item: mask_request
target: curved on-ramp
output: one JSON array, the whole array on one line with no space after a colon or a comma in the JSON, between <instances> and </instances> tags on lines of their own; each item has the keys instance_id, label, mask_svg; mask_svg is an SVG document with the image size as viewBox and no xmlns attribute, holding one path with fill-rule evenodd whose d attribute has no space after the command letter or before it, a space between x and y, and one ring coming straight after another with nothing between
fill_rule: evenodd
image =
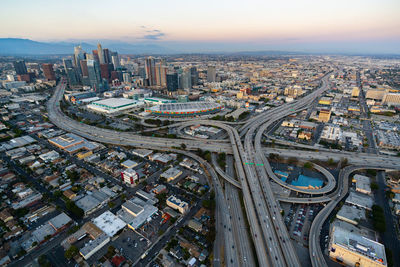
<instances>
[{"instance_id":1,"label":"curved on-ramp","mask_svg":"<svg viewBox=\"0 0 400 267\"><path fill-rule=\"evenodd\" d=\"M383 165L376 166L371 165L367 166L348 166L344 168L340 171L339 178L339 185L332 198L332 201L330 202L320 211L312 222L309 234L309 250L312 266L315 267L328 266L323 255L320 244L320 233L323 225L326 220L335 208L339 203L348 193L349 177L354 171L370 169L382 170L395 169L400 170L400 166L381 166Z\"/></svg>"}]
</instances>

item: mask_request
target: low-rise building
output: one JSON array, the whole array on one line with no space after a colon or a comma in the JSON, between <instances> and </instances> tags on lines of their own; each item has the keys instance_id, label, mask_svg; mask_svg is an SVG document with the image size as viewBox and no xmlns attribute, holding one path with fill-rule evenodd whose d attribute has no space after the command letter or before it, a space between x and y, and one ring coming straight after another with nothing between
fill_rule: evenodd
<instances>
[{"instance_id":1,"label":"low-rise building","mask_svg":"<svg viewBox=\"0 0 400 267\"><path fill-rule=\"evenodd\" d=\"M337 218L346 222L350 223L354 225L358 225L361 220L366 220L365 211L364 209L360 209L356 207L347 205L343 205L342 207L336 215Z\"/></svg>"},{"instance_id":2,"label":"low-rise building","mask_svg":"<svg viewBox=\"0 0 400 267\"><path fill-rule=\"evenodd\" d=\"M351 205L353 205L364 209L371 210L372 210L372 208L374 201L370 196L352 191L350 191L349 195L346 200L345 202Z\"/></svg>"},{"instance_id":3,"label":"low-rise building","mask_svg":"<svg viewBox=\"0 0 400 267\"><path fill-rule=\"evenodd\" d=\"M106 234L110 237L114 236L121 230L126 226L126 223L118 217L109 211L107 211L92 220L95 225Z\"/></svg>"},{"instance_id":4,"label":"low-rise building","mask_svg":"<svg viewBox=\"0 0 400 267\"><path fill-rule=\"evenodd\" d=\"M89 215L90 214L99 208L101 205L100 201L90 195L87 195L82 198L76 201L75 204L84 211L85 216Z\"/></svg>"},{"instance_id":5,"label":"low-rise building","mask_svg":"<svg viewBox=\"0 0 400 267\"><path fill-rule=\"evenodd\" d=\"M164 178L169 182L174 180L180 176L183 172L176 168L172 167L170 168L160 175L160 177Z\"/></svg>"},{"instance_id":6,"label":"low-rise building","mask_svg":"<svg viewBox=\"0 0 400 267\"><path fill-rule=\"evenodd\" d=\"M192 221L191 219L188 223L188 227L195 231L196 232L201 232L202 230L202 225L201 223L197 221L192 219Z\"/></svg>"},{"instance_id":7,"label":"low-rise building","mask_svg":"<svg viewBox=\"0 0 400 267\"><path fill-rule=\"evenodd\" d=\"M46 153L39 155L39 158L46 162L51 162L59 158L60 157L59 153L53 150L51 151L50 151Z\"/></svg>"},{"instance_id":8,"label":"low-rise building","mask_svg":"<svg viewBox=\"0 0 400 267\"><path fill-rule=\"evenodd\" d=\"M139 178L139 177L136 171L130 168L131 169L128 169L124 170L121 174L122 181L127 184L131 185L131 186L135 184L135 183Z\"/></svg>"},{"instance_id":9,"label":"low-rise building","mask_svg":"<svg viewBox=\"0 0 400 267\"><path fill-rule=\"evenodd\" d=\"M122 161L121 165L126 168L129 169L131 169L137 166L138 164L138 163L132 160L127 160L123 162Z\"/></svg>"},{"instance_id":10,"label":"low-rise building","mask_svg":"<svg viewBox=\"0 0 400 267\"><path fill-rule=\"evenodd\" d=\"M385 250L383 245L377 242L338 225L332 227L331 238L329 245L329 256L342 264L348 266L366 266L383 267L387 265Z\"/></svg>"},{"instance_id":11,"label":"low-rise building","mask_svg":"<svg viewBox=\"0 0 400 267\"><path fill-rule=\"evenodd\" d=\"M172 195L166 200L167 205L172 208L177 210L181 213L183 214L187 212L189 208L189 207L188 203L177 198L176 196Z\"/></svg>"},{"instance_id":12,"label":"low-rise building","mask_svg":"<svg viewBox=\"0 0 400 267\"><path fill-rule=\"evenodd\" d=\"M361 193L370 195L371 193L370 179L369 177L357 174L353 176L353 182L357 183L356 184L356 191Z\"/></svg>"},{"instance_id":13,"label":"low-rise building","mask_svg":"<svg viewBox=\"0 0 400 267\"><path fill-rule=\"evenodd\" d=\"M118 217L122 219L131 229L135 230L141 227L145 222L150 221L152 216L158 212L157 208L148 202L143 201L137 197L127 201L122 205L122 209L117 213Z\"/></svg>"},{"instance_id":14,"label":"low-rise building","mask_svg":"<svg viewBox=\"0 0 400 267\"><path fill-rule=\"evenodd\" d=\"M90 258L92 256L103 247L111 240L109 236L104 233L103 232L100 236L95 239L90 241L91 242L86 243L84 247L80 249L80 255L86 260Z\"/></svg>"}]
</instances>

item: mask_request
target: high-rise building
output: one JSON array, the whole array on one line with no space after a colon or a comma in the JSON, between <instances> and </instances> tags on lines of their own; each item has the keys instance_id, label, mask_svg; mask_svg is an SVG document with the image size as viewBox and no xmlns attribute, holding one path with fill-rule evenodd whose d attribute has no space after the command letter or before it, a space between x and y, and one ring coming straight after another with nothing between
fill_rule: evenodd
<instances>
[{"instance_id":1,"label":"high-rise building","mask_svg":"<svg viewBox=\"0 0 400 267\"><path fill-rule=\"evenodd\" d=\"M56 78L55 73L53 68L53 64L49 63L45 63L41 65L43 66L42 67L44 75L47 78L45 79L52 80L56 80Z\"/></svg>"},{"instance_id":2,"label":"high-rise building","mask_svg":"<svg viewBox=\"0 0 400 267\"><path fill-rule=\"evenodd\" d=\"M96 50L92 50L93 58L95 60L98 62L101 60L99 60L98 51Z\"/></svg>"},{"instance_id":3,"label":"high-rise building","mask_svg":"<svg viewBox=\"0 0 400 267\"><path fill-rule=\"evenodd\" d=\"M209 65L211 66L208 66L207 73L207 82L215 82L216 80L216 68L217 67Z\"/></svg>"},{"instance_id":4,"label":"high-rise building","mask_svg":"<svg viewBox=\"0 0 400 267\"><path fill-rule=\"evenodd\" d=\"M191 80L191 85L194 86L198 85L198 72L196 67L192 67L190 68Z\"/></svg>"},{"instance_id":5,"label":"high-rise building","mask_svg":"<svg viewBox=\"0 0 400 267\"><path fill-rule=\"evenodd\" d=\"M97 46L97 53L99 58L99 62L100 64L104 64L105 63L104 54L101 44L99 43Z\"/></svg>"},{"instance_id":6,"label":"high-rise building","mask_svg":"<svg viewBox=\"0 0 400 267\"><path fill-rule=\"evenodd\" d=\"M110 68L109 64L105 63L104 64L100 64L100 70L101 78L104 79L109 80L110 76L109 68Z\"/></svg>"},{"instance_id":7,"label":"high-rise building","mask_svg":"<svg viewBox=\"0 0 400 267\"><path fill-rule=\"evenodd\" d=\"M63 64L65 72L67 72L68 67L69 68L73 68L73 64L71 59L63 59Z\"/></svg>"},{"instance_id":8,"label":"high-rise building","mask_svg":"<svg viewBox=\"0 0 400 267\"><path fill-rule=\"evenodd\" d=\"M75 86L79 84L79 79L75 68L67 68L66 71L68 82L70 86Z\"/></svg>"},{"instance_id":9,"label":"high-rise building","mask_svg":"<svg viewBox=\"0 0 400 267\"><path fill-rule=\"evenodd\" d=\"M111 54L109 50L109 49L106 48L104 49L103 50L104 63L112 63Z\"/></svg>"},{"instance_id":10,"label":"high-rise building","mask_svg":"<svg viewBox=\"0 0 400 267\"><path fill-rule=\"evenodd\" d=\"M120 62L119 57L117 52L112 52L111 54L111 58L113 66L114 66L114 70L117 70L120 66Z\"/></svg>"},{"instance_id":11,"label":"high-rise building","mask_svg":"<svg viewBox=\"0 0 400 267\"><path fill-rule=\"evenodd\" d=\"M178 75L175 71L175 73L169 73L166 75L167 85L167 91L170 92L176 92L178 89Z\"/></svg>"},{"instance_id":12,"label":"high-rise building","mask_svg":"<svg viewBox=\"0 0 400 267\"><path fill-rule=\"evenodd\" d=\"M22 60L18 60L13 62L14 68L16 72L17 75L20 75L27 74L27 69L24 61Z\"/></svg>"},{"instance_id":13,"label":"high-rise building","mask_svg":"<svg viewBox=\"0 0 400 267\"><path fill-rule=\"evenodd\" d=\"M163 62L157 62L155 67L156 81L156 85L164 87L166 87L166 81L167 67L163 65Z\"/></svg>"},{"instance_id":14,"label":"high-rise building","mask_svg":"<svg viewBox=\"0 0 400 267\"><path fill-rule=\"evenodd\" d=\"M178 88L185 89L190 89L191 87L191 73L189 69L184 69L181 73L179 78L180 83L180 87Z\"/></svg>"},{"instance_id":15,"label":"high-rise building","mask_svg":"<svg viewBox=\"0 0 400 267\"><path fill-rule=\"evenodd\" d=\"M89 75L87 63L87 60L81 60L79 64L80 64L81 73L83 77L88 77Z\"/></svg>"},{"instance_id":16,"label":"high-rise building","mask_svg":"<svg viewBox=\"0 0 400 267\"><path fill-rule=\"evenodd\" d=\"M96 60L87 60L87 66L90 85L96 90L94 91L101 91L102 89L101 79L99 66Z\"/></svg>"},{"instance_id":17,"label":"high-rise building","mask_svg":"<svg viewBox=\"0 0 400 267\"><path fill-rule=\"evenodd\" d=\"M131 83L131 77L130 73L126 72L124 72L123 75L123 82L126 83Z\"/></svg>"},{"instance_id":18,"label":"high-rise building","mask_svg":"<svg viewBox=\"0 0 400 267\"><path fill-rule=\"evenodd\" d=\"M81 60L85 60L85 55L84 51L83 51L81 46L78 46L74 47L74 63L76 68L78 68L80 73L81 73L80 62Z\"/></svg>"},{"instance_id":19,"label":"high-rise building","mask_svg":"<svg viewBox=\"0 0 400 267\"><path fill-rule=\"evenodd\" d=\"M153 86L157 85L156 78L155 61L156 60L152 57L148 57L145 61L146 79L148 80L148 84L149 86Z\"/></svg>"}]
</instances>

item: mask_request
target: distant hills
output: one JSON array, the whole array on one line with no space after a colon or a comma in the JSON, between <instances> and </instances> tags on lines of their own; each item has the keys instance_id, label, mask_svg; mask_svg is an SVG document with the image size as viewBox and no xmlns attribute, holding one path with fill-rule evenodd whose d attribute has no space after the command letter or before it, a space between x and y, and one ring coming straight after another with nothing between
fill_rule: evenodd
<instances>
[{"instance_id":1,"label":"distant hills","mask_svg":"<svg viewBox=\"0 0 400 267\"><path fill-rule=\"evenodd\" d=\"M120 54L146 55L153 54L157 55L176 54L197 54L218 55L223 54L237 56L267 56L290 55L348 55L373 56L387 58L400 58L400 51L397 53L377 53L369 52L366 48L364 53L361 49L355 50L350 47L347 52L336 49L331 45L323 44L319 45L325 49L312 48L298 47L295 51L289 47L282 46L279 50L275 50L271 47L255 46L251 44L244 44L205 42L159 42L155 43L150 41L134 43L126 43L115 40L99 40L104 48L108 48L113 51L117 51ZM0 38L0 56L40 56L73 54L74 50L74 46L81 45L86 52L92 53L92 50L97 49L97 41L80 42L74 41L52 42L41 42L28 39L16 38Z\"/></svg>"},{"instance_id":2,"label":"distant hills","mask_svg":"<svg viewBox=\"0 0 400 267\"><path fill-rule=\"evenodd\" d=\"M28 39L14 38L0 38L0 55L43 55L72 54L74 51L74 46L81 45L84 50L90 54L93 49L97 49L97 44L64 42L39 42ZM111 44L103 45L104 48L108 48L121 54L149 54L172 53L170 49L160 46L152 44L135 44L119 43L118 42Z\"/></svg>"}]
</instances>

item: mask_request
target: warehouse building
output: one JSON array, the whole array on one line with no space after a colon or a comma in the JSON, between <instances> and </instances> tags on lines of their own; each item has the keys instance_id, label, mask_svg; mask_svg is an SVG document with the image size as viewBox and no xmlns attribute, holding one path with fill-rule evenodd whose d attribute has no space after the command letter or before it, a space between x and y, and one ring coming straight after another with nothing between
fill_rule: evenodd
<instances>
[{"instance_id":1,"label":"warehouse building","mask_svg":"<svg viewBox=\"0 0 400 267\"><path fill-rule=\"evenodd\" d=\"M94 142L90 142L83 138L79 136L72 133L68 133L48 140L50 143L70 153L74 153L79 151L83 149L90 151L92 151L98 148L99 148L99 144L98 144Z\"/></svg>"},{"instance_id":2,"label":"warehouse building","mask_svg":"<svg viewBox=\"0 0 400 267\"><path fill-rule=\"evenodd\" d=\"M358 225L361 220L366 220L365 210L364 209L360 209L356 207L347 205L343 205L342 207L337 214L336 217L341 220L352 224L354 225Z\"/></svg>"},{"instance_id":3,"label":"warehouse building","mask_svg":"<svg viewBox=\"0 0 400 267\"><path fill-rule=\"evenodd\" d=\"M99 100L101 101L96 101L86 106L88 107L88 108L97 112L103 113L110 114L118 113L126 110L139 107L144 105L143 101L138 101L130 99L122 98L107 98L109 99Z\"/></svg>"},{"instance_id":4,"label":"warehouse building","mask_svg":"<svg viewBox=\"0 0 400 267\"><path fill-rule=\"evenodd\" d=\"M356 191L361 193L370 195L371 193L370 178L362 175L356 174L353 178L353 182L357 183L356 184Z\"/></svg>"}]
</instances>

